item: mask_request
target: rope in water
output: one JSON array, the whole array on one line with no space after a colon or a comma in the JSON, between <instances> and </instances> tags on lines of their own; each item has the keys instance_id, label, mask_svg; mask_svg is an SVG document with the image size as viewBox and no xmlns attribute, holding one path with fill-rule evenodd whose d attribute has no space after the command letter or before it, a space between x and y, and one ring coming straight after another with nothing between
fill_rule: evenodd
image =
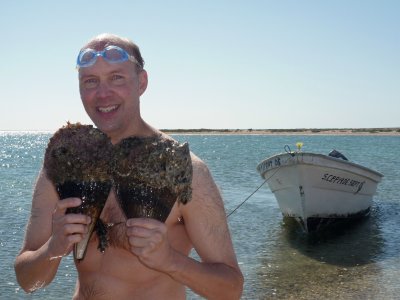
<instances>
[{"instance_id":1,"label":"rope in water","mask_svg":"<svg viewBox=\"0 0 400 300\"><path fill-rule=\"evenodd\" d=\"M279 168L277 168L268 178L263 181L261 185L256 188L255 191L254 191L243 201L232 211L227 215L227 219L230 216L237 210L249 199L269 180L279 171Z\"/></svg>"}]
</instances>

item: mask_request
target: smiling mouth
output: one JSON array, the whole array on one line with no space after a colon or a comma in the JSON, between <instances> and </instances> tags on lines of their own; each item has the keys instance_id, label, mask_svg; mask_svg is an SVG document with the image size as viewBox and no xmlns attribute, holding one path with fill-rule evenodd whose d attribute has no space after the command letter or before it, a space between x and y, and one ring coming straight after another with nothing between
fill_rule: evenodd
<instances>
[{"instance_id":1,"label":"smiling mouth","mask_svg":"<svg viewBox=\"0 0 400 300\"><path fill-rule=\"evenodd\" d=\"M98 107L97 110L102 113L108 113L114 111L118 108L118 105L114 105L112 106L102 107Z\"/></svg>"}]
</instances>

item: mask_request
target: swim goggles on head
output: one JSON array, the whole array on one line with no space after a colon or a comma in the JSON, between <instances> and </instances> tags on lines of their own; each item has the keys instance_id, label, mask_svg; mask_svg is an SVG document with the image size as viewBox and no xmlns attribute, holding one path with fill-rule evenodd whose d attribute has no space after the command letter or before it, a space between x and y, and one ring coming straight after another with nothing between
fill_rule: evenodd
<instances>
[{"instance_id":1,"label":"swim goggles on head","mask_svg":"<svg viewBox=\"0 0 400 300\"><path fill-rule=\"evenodd\" d=\"M134 56L130 55L127 51L117 46L112 45L105 48L101 51L97 51L93 49L88 48L81 50L77 58L77 62L76 69L92 66L97 60L98 55L104 58L103 59L109 63L120 63L129 60L136 64L141 68L142 67L139 63Z\"/></svg>"}]
</instances>

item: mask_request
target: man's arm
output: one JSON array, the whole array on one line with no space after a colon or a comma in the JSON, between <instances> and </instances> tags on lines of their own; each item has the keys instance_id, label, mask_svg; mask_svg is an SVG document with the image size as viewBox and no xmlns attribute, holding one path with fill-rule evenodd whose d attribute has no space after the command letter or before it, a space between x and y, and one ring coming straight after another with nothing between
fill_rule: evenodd
<instances>
[{"instance_id":1,"label":"man's arm","mask_svg":"<svg viewBox=\"0 0 400 300\"><path fill-rule=\"evenodd\" d=\"M161 223L153 220L133 219L128 220L128 227L132 226L128 233L133 253L137 255L141 261L149 267L166 273L176 280L187 286L200 295L209 299L239 299L242 293L243 285L243 276L238 266L229 231L222 199L209 171L205 164L194 155L192 159L193 165L192 200L185 205L179 206L183 216L187 233L202 261L201 263L174 250L167 242L165 226L156 226ZM148 235L144 227L148 228L152 233ZM135 228L135 226L142 226L142 228Z\"/></svg>"},{"instance_id":2,"label":"man's arm","mask_svg":"<svg viewBox=\"0 0 400 300\"><path fill-rule=\"evenodd\" d=\"M71 214L65 215L66 208L80 205L81 200L77 198L70 198L60 201L52 183L46 177L42 170L37 181L33 197L30 217L27 225L25 237L21 251L15 261L15 269L17 280L21 287L27 292L32 292L50 283L53 279L57 271L61 258L69 253L72 249L72 245L82 239L82 235L87 229L86 225L90 220L88 216Z\"/></svg>"},{"instance_id":3,"label":"man's arm","mask_svg":"<svg viewBox=\"0 0 400 300\"><path fill-rule=\"evenodd\" d=\"M180 206L185 223L186 229L195 249L202 261L202 263L192 260L182 261L182 257L178 258L175 266L176 270L171 275L180 280L197 293L209 299L239 299L241 295L243 287L243 276L238 266L231 239L222 198L218 189L206 165L194 155L192 159L193 164L192 201L185 205Z\"/></svg>"}]
</instances>

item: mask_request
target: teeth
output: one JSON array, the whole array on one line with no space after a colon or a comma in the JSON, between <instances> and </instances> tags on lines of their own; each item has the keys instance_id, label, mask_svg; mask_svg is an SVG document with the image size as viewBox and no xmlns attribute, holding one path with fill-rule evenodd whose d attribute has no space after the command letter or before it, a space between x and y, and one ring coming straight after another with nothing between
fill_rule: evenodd
<instances>
[{"instance_id":1,"label":"teeth","mask_svg":"<svg viewBox=\"0 0 400 300\"><path fill-rule=\"evenodd\" d=\"M98 109L100 112L107 113L116 109L118 105L113 105L115 106L103 107L99 107Z\"/></svg>"}]
</instances>

